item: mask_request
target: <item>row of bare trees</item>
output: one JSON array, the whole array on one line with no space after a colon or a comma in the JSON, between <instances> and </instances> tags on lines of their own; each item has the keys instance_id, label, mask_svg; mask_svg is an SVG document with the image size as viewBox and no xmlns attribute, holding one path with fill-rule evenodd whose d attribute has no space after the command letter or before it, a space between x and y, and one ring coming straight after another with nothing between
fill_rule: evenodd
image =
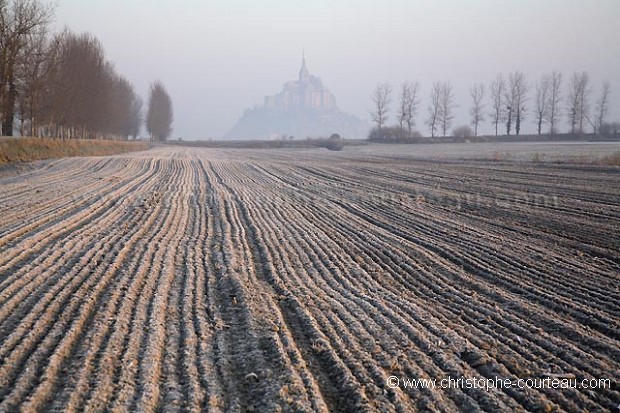
<instances>
[{"instance_id":1,"label":"row of bare trees","mask_svg":"<svg viewBox=\"0 0 620 413\"><path fill-rule=\"evenodd\" d=\"M54 10L36 0L0 0L0 108L2 136L12 136L16 133L23 136L93 139L126 139L130 136L137 137L141 129L143 102L131 83L116 71L113 64L106 59L104 50L99 40L89 34L78 35L66 29L57 34L49 35L48 26ZM164 139L169 135L172 120L170 99L161 83L157 83L158 90L163 92L168 99L169 115L158 115L152 118L164 117L168 122L164 132L160 126L156 133L149 131L159 139Z\"/></svg>"},{"instance_id":2,"label":"row of bare trees","mask_svg":"<svg viewBox=\"0 0 620 413\"><path fill-rule=\"evenodd\" d=\"M606 81L602 83L598 97L593 107L591 100L594 92L588 72L575 72L564 91L563 74L557 71L544 74L534 85L529 83L524 73L516 70L506 77L501 73L489 84L489 97L490 111L486 113L485 100L487 98L485 85L481 83L474 84L469 90L471 102L469 112L472 129L467 127L474 136L478 135L480 125L488 118L492 125L497 137L504 126L506 135L521 134L524 122L529 114L528 102L529 92L533 89L535 93L532 114L538 133L558 134L562 115L566 116L570 134L595 133L607 133L611 126L607 122L611 89L610 83ZM417 134L411 129L416 123L416 117L419 105L419 82L404 82L402 86L396 113L397 126L387 127L389 108L391 101L392 87L387 83L378 84L371 96L373 104L371 116L375 126L371 132L371 139L409 139ZM450 82L436 82L432 86L427 117L424 123L428 126L431 137L435 137L439 133L445 137L451 127L456 106L454 99L453 87ZM461 126L458 133L463 133Z\"/></svg>"},{"instance_id":3,"label":"row of bare trees","mask_svg":"<svg viewBox=\"0 0 620 413\"><path fill-rule=\"evenodd\" d=\"M77 35L66 30L48 39L41 37L39 46L42 60L38 71L33 71L31 79L24 80L17 110L21 135L91 139L96 138L125 139L129 136L137 136L140 130L142 101L129 81L117 73L112 64L106 60L102 45L97 39L88 34Z\"/></svg>"},{"instance_id":4,"label":"row of bare trees","mask_svg":"<svg viewBox=\"0 0 620 413\"><path fill-rule=\"evenodd\" d=\"M525 105L530 89L534 89L534 110L532 111L538 134L543 134L545 125L549 125L546 133L555 134L559 132L559 125L564 114L569 126L568 132L572 134L594 133L598 134L604 131L609 111L609 102L611 90L611 84L607 81L602 82L598 97L592 106L592 101L594 90L588 72L575 72L563 90L564 82L563 74L557 70L545 74L532 85L528 83L524 74L518 71L510 74L507 82L501 73L491 84L491 94L493 106L493 116L496 136L498 132L498 125L501 121L506 123L506 133L510 136L513 119L515 124L515 134L519 134L521 130L521 125L527 110Z\"/></svg>"}]
</instances>

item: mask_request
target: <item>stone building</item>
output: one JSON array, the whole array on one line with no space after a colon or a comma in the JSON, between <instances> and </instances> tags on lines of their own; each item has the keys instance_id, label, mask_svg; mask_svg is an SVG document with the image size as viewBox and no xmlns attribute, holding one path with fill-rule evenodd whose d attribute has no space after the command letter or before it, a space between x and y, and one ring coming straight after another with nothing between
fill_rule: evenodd
<instances>
[{"instance_id":1,"label":"stone building","mask_svg":"<svg viewBox=\"0 0 620 413\"><path fill-rule=\"evenodd\" d=\"M320 78L311 74L308 70L304 55L297 79L285 83L281 92L274 95L266 96L262 106L246 110L225 138L230 139L278 139L293 137L299 139L325 137L329 136L333 133L337 133L346 138L365 138L370 127L358 118L339 110L336 103L336 98L323 84Z\"/></svg>"},{"instance_id":2,"label":"stone building","mask_svg":"<svg viewBox=\"0 0 620 413\"><path fill-rule=\"evenodd\" d=\"M331 110L336 109L336 101L335 96L324 87L320 78L310 74L307 68L305 56L302 59L302 65L299 71L298 80L294 81L290 81L285 84L282 91L278 94L265 97L264 106L266 108L302 109L306 108L310 109L327 110Z\"/></svg>"}]
</instances>

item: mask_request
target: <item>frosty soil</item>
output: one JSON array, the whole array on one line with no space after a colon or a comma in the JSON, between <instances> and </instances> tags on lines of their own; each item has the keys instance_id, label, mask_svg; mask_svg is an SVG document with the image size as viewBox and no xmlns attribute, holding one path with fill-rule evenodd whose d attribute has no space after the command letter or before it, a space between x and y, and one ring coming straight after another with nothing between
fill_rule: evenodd
<instances>
[{"instance_id":1,"label":"frosty soil","mask_svg":"<svg viewBox=\"0 0 620 413\"><path fill-rule=\"evenodd\" d=\"M105 411L370 411L611 411L619 404L620 356L620 172L617 168L568 166L481 160L423 160L403 152L379 154L357 151L292 150L286 151L161 148L145 152L102 158L77 158L48 162L40 168L0 177L0 410ZM584 379L610 378L612 388L508 388L490 392L477 388L389 388L388 377L499 377L516 381L545 374Z\"/></svg>"}]
</instances>

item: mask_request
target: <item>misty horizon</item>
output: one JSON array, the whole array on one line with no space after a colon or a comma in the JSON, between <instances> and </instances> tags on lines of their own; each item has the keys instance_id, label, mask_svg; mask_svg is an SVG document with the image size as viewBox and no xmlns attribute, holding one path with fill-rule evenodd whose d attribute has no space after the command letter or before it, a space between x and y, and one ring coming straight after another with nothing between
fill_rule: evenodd
<instances>
[{"instance_id":1,"label":"misty horizon","mask_svg":"<svg viewBox=\"0 0 620 413\"><path fill-rule=\"evenodd\" d=\"M446 2L416 1L314 3L269 1L258 5L245 1L203 3L190 0L176 2L135 0L128 2L116 0L105 2L66 0L58 3L54 15L54 32L65 26L78 33L88 32L100 39L110 60L136 87L139 94L145 99L151 81L158 78L166 85L174 106L175 121L171 138L198 139L220 138L230 130L246 109L262 105L264 98L281 90L284 83L296 78L304 49L308 67L335 96L341 110L359 117L370 125L371 93L378 83L389 82L394 90L388 124L394 124L398 89L403 81L419 81L421 98L415 129L428 136L428 128L425 123L433 82L450 81L454 87L456 109L452 128L469 123L469 88L475 83L489 84L501 72L505 75L518 70L524 72L530 85L522 134L537 133L534 115L534 85L544 73L559 69L564 75L564 95L569 78L575 72L587 71L591 79L591 106L595 104L603 80L611 83L610 121L620 121L620 46L614 41L620 33L613 20L620 14L620 3L612 0L593 2L577 1L570 4L560 1L513 1L498 3L490 1ZM480 134L494 133L489 119L481 124ZM570 128L564 115L560 123L561 132ZM485 114L491 110L487 93Z\"/></svg>"}]
</instances>

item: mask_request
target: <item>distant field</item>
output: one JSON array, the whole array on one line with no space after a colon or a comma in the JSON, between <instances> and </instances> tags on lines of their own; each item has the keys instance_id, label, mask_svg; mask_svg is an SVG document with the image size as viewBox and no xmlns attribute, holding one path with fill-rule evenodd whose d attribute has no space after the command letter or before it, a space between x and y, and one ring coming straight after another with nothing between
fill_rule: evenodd
<instances>
[{"instance_id":1,"label":"distant field","mask_svg":"<svg viewBox=\"0 0 620 413\"><path fill-rule=\"evenodd\" d=\"M436 144L396 145L379 145L375 144L364 146L347 148L347 151L367 155L383 155L389 157L399 157L421 159L460 159L531 162L574 163L594 163L603 158L620 154L620 142L600 142L567 141L563 142L518 142L496 143L458 143Z\"/></svg>"},{"instance_id":2,"label":"distant field","mask_svg":"<svg viewBox=\"0 0 620 413\"><path fill-rule=\"evenodd\" d=\"M253 150L164 147L119 156L54 160L28 172L0 177L0 411L23 411L404 412L427 411L464 412L617 411L620 394L620 168L590 162L620 150L617 144L523 144L366 146L346 147L338 153L324 149ZM446 378L608 380L612 388L553 389L406 388L405 379L435 379L437 383Z\"/></svg>"}]
</instances>

